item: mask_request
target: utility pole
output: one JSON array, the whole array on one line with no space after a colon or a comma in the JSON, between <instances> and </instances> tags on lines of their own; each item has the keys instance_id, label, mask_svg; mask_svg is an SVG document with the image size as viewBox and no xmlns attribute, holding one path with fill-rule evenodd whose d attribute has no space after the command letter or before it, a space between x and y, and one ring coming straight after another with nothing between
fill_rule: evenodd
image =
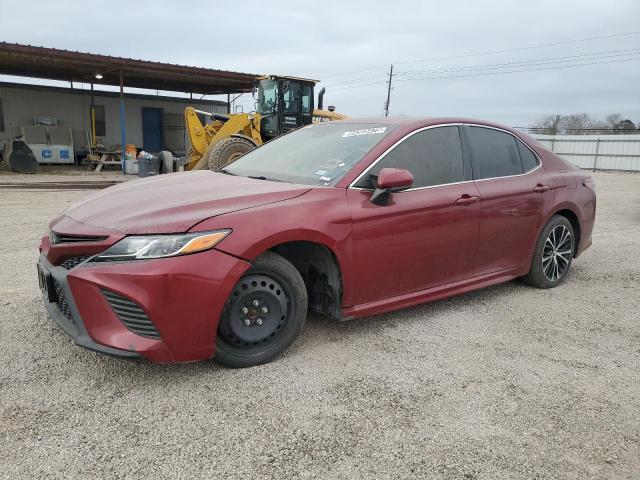
<instances>
[{"instance_id":1,"label":"utility pole","mask_svg":"<svg viewBox=\"0 0 640 480\"><path fill-rule=\"evenodd\" d=\"M385 117L388 116L389 112L390 100L390 96L392 83L393 71L393 65L391 65L390 68L389 74L388 87L387 98L385 104Z\"/></svg>"}]
</instances>

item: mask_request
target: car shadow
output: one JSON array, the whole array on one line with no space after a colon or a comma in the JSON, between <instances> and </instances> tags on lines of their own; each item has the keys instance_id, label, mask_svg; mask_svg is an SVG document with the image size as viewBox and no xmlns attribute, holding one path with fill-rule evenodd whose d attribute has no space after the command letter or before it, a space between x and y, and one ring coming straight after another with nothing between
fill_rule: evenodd
<instances>
[{"instance_id":1,"label":"car shadow","mask_svg":"<svg viewBox=\"0 0 640 480\"><path fill-rule=\"evenodd\" d=\"M533 290L519 281L516 280L463 294L385 313L339 322L325 316L310 314L307 319L305 327L299 339L277 359L276 363L282 361L286 362L304 354L306 348L321 349L325 343L342 342L368 335L376 335L402 325L421 323L429 325L431 319L447 313L454 309L478 312L491 308L491 304L508 297L509 293ZM237 376L233 372L247 371L247 369L232 369L219 365L212 359L190 363L168 364L156 364L143 360L126 360L109 357L91 352L84 352L100 364L100 370L107 375L115 375L129 377L142 377L165 383L200 381L206 376L206 381L215 381L216 377ZM264 365L248 369L263 368L275 368ZM541 294L548 291L533 289Z\"/></svg>"}]
</instances>

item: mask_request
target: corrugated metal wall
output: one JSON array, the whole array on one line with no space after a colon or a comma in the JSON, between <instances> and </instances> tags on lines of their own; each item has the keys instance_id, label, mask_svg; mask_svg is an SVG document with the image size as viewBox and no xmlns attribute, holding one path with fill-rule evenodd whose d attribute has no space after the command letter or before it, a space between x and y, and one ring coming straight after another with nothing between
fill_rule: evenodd
<instances>
[{"instance_id":1,"label":"corrugated metal wall","mask_svg":"<svg viewBox=\"0 0 640 480\"><path fill-rule=\"evenodd\" d=\"M609 170L640 171L640 135L555 135L531 135L547 148L563 158L584 169Z\"/></svg>"},{"instance_id":2,"label":"corrugated metal wall","mask_svg":"<svg viewBox=\"0 0 640 480\"><path fill-rule=\"evenodd\" d=\"M20 134L20 126L33 125L35 117L56 117L59 125L72 128L76 151L87 145L87 136L90 129L90 112L91 96L89 91L39 87L31 88L26 85L14 86L7 84L0 84L0 98L3 108L4 132L0 132L0 138L10 138ZM125 99L126 142L142 147L142 107L154 107L163 109L165 124L165 146L182 154L187 141L182 121L182 116L186 106L191 105L198 109L220 113L226 113L226 106L196 100L128 94ZM96 90L95 105L104 105L106 134L97 140L104 145L120 145L120 126L119 99L117 95L105 95Z\"/></svg>"}]
</instances>

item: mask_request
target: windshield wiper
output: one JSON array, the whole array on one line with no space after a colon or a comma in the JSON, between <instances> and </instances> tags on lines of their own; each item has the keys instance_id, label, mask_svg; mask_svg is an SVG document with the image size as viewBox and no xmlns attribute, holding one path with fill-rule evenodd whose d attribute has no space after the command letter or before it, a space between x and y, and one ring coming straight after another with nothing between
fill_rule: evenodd
<instances>
[{"instance_id":1,"label":"windshield wiper","mask_svg":"<svg viewBox=\"0 0 640 480\"><path fill-rule=\"evenodd\" d=\"M219 169L218 172L229 175L236 176L238 175L236 174L231 172L225 169Z\"/></svg>"},{"instance_id":2,"label":"windshield wiper","mask_svg":"<svg viewBox=\"0 0 640 480\"><path fill-rule=\"evenodd\" d=\"M264 176L253 176L249 175L248 178L260 180L271 181L278 182L291 183L280 179L271 178Z\"/></svg>"}]
</instances>

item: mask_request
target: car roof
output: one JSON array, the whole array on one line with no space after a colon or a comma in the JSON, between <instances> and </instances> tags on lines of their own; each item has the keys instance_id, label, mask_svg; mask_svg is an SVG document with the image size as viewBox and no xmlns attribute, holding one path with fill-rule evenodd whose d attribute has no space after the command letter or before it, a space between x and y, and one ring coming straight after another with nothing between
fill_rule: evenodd
<instances>
[{"instance_id":1,"label":"car roof","mask_svg":"<svg viewBox=\"0 0 640 480\"><path fill-rule=\"evenodd\" d=\"M376 117L351 117L347 119L334 121L329 123L360 124L372 124L393 125L402 127L402 131L405 132L428 126L448 124L470 124L491 127L505 130L514 134L527 143L541 146L537 141L528 135L505 125L490 121L482 120L466 117L426 117L410 116L400 115L402 116Z\"/></svg>"},{"instance_id":2,"label":"car roof","mask_svg":"<svg viewBox=\"0 0 640 480\"><path fill-rule=\"evenodd\" d=\"M408 116L400 115L402 116L376 117L351 117L347 119L337 121L338 123L353 124L377 124L394 125L413 126L417 127L441 124L458 123L463 123L476 124L494 127L512 131L513 129L504 125L489 121L463 117L428 117Z\"/></svg>"}]
</instances>

